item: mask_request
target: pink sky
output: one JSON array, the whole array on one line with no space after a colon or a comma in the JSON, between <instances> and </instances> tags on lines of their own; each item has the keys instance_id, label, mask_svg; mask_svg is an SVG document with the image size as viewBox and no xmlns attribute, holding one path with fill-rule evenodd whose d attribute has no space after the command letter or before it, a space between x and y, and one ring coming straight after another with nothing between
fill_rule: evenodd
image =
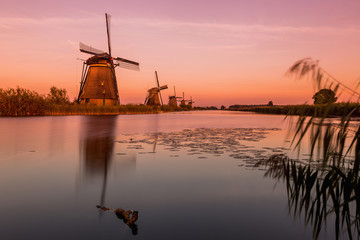
<instances>
[{"instance_id":1,"label":"pink sky","mask_svg":"<svg viewBox=\"0 0 360 240\"><path fill-rule=\"evenodd\" d=\"M320 60L320 65L335 77L351 87L355 85L360 75L360 16L358 12L360 8L360 0L335 1L331 0L313 1L265 0L239 1L186 0L178 1L153 0L149 1L67 1L52 1L46 0L36 1L1 0L0 5L0 88L14 87L19 86L45 93L54 85L68 90L72 100L78 93L82 62L76 58L86 59L89 55L78 52L78 41L107 51L104 12L112 14L111 31L113 55L130 59L140 62L141 72L136 72L117 68L117 74L121 103L142 103L146 94L146 89L155 86L154 71L158 71L161 84L166 84L172 89L163 91L164 98L171 94L175 84L179 95L184 91L187 97L192 96L196 105L203 106L209 105L254 104L267 103L270 99L276 104L290 104L310 102L313 91L311 81L297 81L283 75L296 60L308 57Z\"/></svg>"}]
</instances>

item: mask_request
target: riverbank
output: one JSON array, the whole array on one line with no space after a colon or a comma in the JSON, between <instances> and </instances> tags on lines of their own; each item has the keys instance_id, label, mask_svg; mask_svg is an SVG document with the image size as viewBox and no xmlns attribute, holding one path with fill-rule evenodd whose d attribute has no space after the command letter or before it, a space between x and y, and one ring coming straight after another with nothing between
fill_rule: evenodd
<instances>
[{"instance_id":1,"label":"riverbank","mask_svg":"<svg viewBox=\"0 0 360 240\"><path fill-rule=\"evenodd\" d=\"M164 105L165 106L148 106L141 104L114 105L102 106L87 104L82 104L72 103L70 104L52 104L46 105L42 108L35 111L31 111L28 109L22 108L18 108L6 109L6 111L1 111L0 116L10 116L14 117L29 116L54 116L77 115L113 115L144 114L156 114L166 112L185 111L189 111L192 109L189 107L176 107Z\"/></svg>"},{"instance_id":2,"label":"riverbank","mask_svg":"<svg viewBox=\"0 0 360 240\"><path fill-rule=\"evenodd\" d=\"M19 87L15 88L10 88L5 90L0 88L0 116L20 117L23 116L52 116L75 115L108 115L131 114L155 114L164 112L185 111L189 111L193 108L189 105L181 107L171 106L166 105L160 106L147 106L143 104L110 105L102 106L91 104L78 104L74 99L74 102L70 102L66 89L51 87L49 94L43 95L33 91Z\"/></svg>"},{"instance_id":3,"label":"riverbank","mask_svg":"<svg viewBox=\"0 0 360 240\"><path fill-rule=\"evenodd\" d=\"M267 106L255 106L253 107L251 106L232 108L228 110L233 111L247 111L268 114L295 115L321 116L325 115L328 116L344 116L352 112L352 117L360 117L360 113L359 109L360 105L359 103L333 103L331 104L327 104L309 105L305 104L301 105L289 105Z\"/></svg>"}]
</instances>

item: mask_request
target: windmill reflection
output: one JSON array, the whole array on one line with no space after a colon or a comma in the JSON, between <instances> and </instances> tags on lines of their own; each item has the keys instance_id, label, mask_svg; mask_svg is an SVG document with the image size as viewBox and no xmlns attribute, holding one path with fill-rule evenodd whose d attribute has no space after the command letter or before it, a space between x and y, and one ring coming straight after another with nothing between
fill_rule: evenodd
<instances>
[{"instance_id":1,"label":"windmill reflection","mask_svg":"<svg viewBox=\"0 0 360 240\"><path fill-rule=\"evenodd\" d=\"M295 216L303 215L305 218L305 223L312 226L313 230L313 238L317 239L322 229L326 224L330 217L335 217L335 228L336 240L346 231L349 239L358 238L360 235L360 181L359 172L351 167L331 167L319 169L317 166L305 165L294 161L283 155L274 155L267 160L258 162L255 166L268 166L265 176L275 179L284 181L287 189L289 211Z\"/></svg>"},{"instance_id":2,"label":"windmill reflection","mask_svg":"<svg viewBox=\"0 0 360 240\"><path fill-rule=\"evenodd\" d=\"M106 185L108 176L108 172L112 162L114 146L114 134L116 127L116 116L90 116L85 118L84 127L82 134L83 138L81 142L81 160L82 170L86 180L91 180L99 178L103 179L102 189L100 203L102 205L104 204L106 191Z\"/></svg>"},{"instance_id":3,"label":"windmill reflection","mask_svg":"<svg viewBox=\"0 0 360 240\"><path fill-rule=\"evenodd\" d=\"M81 149L80 161L81 163L81 170L86 181L102 181L101 193L99 206L104 206L105 202L107 183L109 177L110 171L114 170L117 173L135 172L136 168L136 155L132 154L117 154L116 160L114 158L115 144L116 120L117 116L89 116L85 118L82 131L82 137L80 145ZM132 230L133 235L137 233L137 227L134 222L127 224Z\"/></svg>"}]
</instances>

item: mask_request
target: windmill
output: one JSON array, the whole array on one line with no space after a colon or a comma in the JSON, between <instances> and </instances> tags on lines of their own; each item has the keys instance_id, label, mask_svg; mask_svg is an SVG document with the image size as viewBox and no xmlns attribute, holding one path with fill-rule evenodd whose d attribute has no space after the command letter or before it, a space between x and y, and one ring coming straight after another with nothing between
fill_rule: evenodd
<instances>
[{"instance_id":1,"label":"windmill","mask_svg":"<svg viewBox=\"0 0 360 240\"><path fill-rule=\"evenodd\" d=\"M188 106L190 106L190 108L193 108L192 104L194 103L192 99L192 95L190 98L190 101L188 102Z\"/></svg>"},{"instance_id":2,"label":"windmill","mask_svg":"<svg viewBox=\"0 0 360 240\"><path fill-rule=\"evenodd\" d=\"M145 99L145 105L154 106L158 106L163 105L163 103L161 95L161 91L166 89L169 87L166 85L160 86L159 82L158 77L157 71L155 71L155 75L157 86L157 87L152 88L147 91L147 95Z\"/></svg>"},{"instance_id":3,"label":"windmill","mask_svg":"<svg viewBox=\"0 0 360 240\"><path fill-rule=\"evenodd\" d=\"M174 88L174 94L173 96L169 96L169 106L175 106L176 108L177 104L178 99L181 99L181 97L177 97L176 94L175 85Z\"/></svg>"},{"instance_id":4,"label":"windmill","mask_svg":"<svg viewBox=\"0 0 360 240\"><path fill-rule=\"evenodd\" d=\"M181 101L180 102L180 107L185 107L186 106L186 102L190 103L188 105L192 107L192 102L193 104L192 99L191 97L191 100L185 100L184 93L183 91L183 96Z\"/></svg>"},{"instance_id":5,"label":"windmill","mask_svg":"<svg viewBox=\"0 0 360 240\"><path fill-rule=\"evenodd\" d=\"M84 60L78 99L78 103L94 103L100 105L118 104L120 103L115 70L117 66L133 70L139 70L139 63L119 57L112 57L111 51L110 34L110 20L111 16L105 12L108 47L108 53L88 46L80 42L80 51L89 54L94 55L85 61Z\"/></svg>"}]
</instances>

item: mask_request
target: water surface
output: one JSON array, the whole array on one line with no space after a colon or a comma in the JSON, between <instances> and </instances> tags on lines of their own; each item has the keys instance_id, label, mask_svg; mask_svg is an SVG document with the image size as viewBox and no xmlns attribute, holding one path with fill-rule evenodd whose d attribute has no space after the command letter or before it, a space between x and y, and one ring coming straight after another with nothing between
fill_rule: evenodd
<instances>
[{"instance_id":1,"label":"water surface","mask_svg":"<svg viewBox=\"0 0 360 240\"><path fill-rule=\"evenodd\" d=\"M275 154L290 154L287 127L283 116L221 111L208 111L147 115L35 117L27 118L0 118L0 227L0 239L290 239L312 239L312 226L305 226L301 215L295 216L289 212L285 183L265 176L265 167L254 167L255 162L266 159ZM96 205L138 211L139 215L135 229L128 226L112 212L97 209ZM330 220L326 230L321 233L320 239L333 239L334 231Z\"/></svg>"}]
</instances>

